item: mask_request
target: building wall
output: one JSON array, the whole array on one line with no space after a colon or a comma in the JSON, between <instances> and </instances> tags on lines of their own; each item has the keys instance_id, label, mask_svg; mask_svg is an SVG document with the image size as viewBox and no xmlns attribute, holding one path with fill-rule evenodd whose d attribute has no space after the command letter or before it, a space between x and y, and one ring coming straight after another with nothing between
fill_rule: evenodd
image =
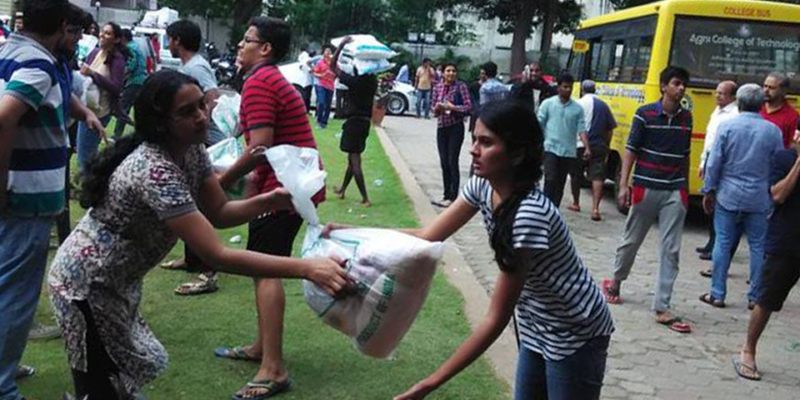
<instances>
[{"instance_id":1,"label":"building wall","mask_svg":"<svg viewBox=\"0 0 800 400\"><path fill-rule=\"evenodd\" d=\"M507 74L510 69L512 34L499 34L497 30L500 24L499 20L481 20L476 13L466 13L458 17L460 21L472 25L473 31L477 37L474 42L453 48L455 54L469 56L475 64L491 60L498 64L498 68L501 74ZM613 11L608 0L577 0L583 7L583 19L599 16ZM551 47L551 51L556 53L563 66L567 60L572 41L572 36L558 33L553 36ZM529 61L538 58L541 40L541 29L534 28L534 32L526 42L525 48ZM426 45L425 53L432 58L436 57L444 53L445 46L435 46ZM420 46L412 43L404 43L403 46L413 53ZM443 14L439 13L437 18L441 24L445 19Z\"/></svg>"},{"instance_id":2,"label":"building wall","mask_svg":"<svg viewBox=\"0 0 800 400\"><path fill-rule=\"evenodd\" d=\"M13 8L14 10L13 0L0 0L0 15L11 16L13 16Z\"/></svg>"}]
</instances>

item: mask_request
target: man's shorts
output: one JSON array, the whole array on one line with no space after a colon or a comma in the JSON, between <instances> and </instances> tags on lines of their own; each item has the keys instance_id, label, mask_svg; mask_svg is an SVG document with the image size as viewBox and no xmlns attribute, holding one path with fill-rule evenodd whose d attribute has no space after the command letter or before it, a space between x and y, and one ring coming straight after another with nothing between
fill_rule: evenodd
<instances>
[{"instance_id":1,"label":"man's shorts","mask_svg":"<svg viewBox=\"0 0 800 400\"><path fill-rule=\"evenodd\" d=\"M771 311L780 311L784 303L790 292L800 278L800 257L796 257L780 255L767 254L766 258L762 271L761 292L757 303L766 310Z\"/></svg>"},{"instance_id":2,"label":"man's shorts","mask_svg":"<svg viewBox=\"0 0 800 400\"><path fill-rule=\"evenodd\" d=\"M250 222L248 235L247 250L273 255L286 257L291 256L293 244L302 224L303 220L298 214L287 211L281 211L268 214Z\"/></svg>"},{"instance_id":3,"label":"man's shorts","mask_svg":"<svg viewBox=\"0 0 800 400\"><path fill-rule=\"evenodd\" d=\"M370 124L370 120L365 117L359 117L355 118L348 118L343 125L343 130L340 142L340 150L346 153L361 153L365 150L366 140L369 134Z\"/></svg>"},{"instance_id":4,"label":"man's shorts","mask_svg":"<svg viewBox=\"0 0 800 400\"><path fill-rule=\"evenodd\" d=\"M591 146L592 158L586 162L587 178L591 181L603 181L605 178L605 167L608 150L606 146Z\"/></svg>"}]
</instances>

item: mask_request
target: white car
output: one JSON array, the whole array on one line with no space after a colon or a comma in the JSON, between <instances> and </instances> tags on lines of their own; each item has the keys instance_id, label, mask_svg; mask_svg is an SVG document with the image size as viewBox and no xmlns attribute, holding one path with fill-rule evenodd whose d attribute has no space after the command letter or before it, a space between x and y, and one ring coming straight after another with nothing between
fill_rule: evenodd
<instances>
[{"instance_id":1,"label":"white car","mask_svg":"<svg viewBox=\"0 0 800 400\"><path fill-rule=\"evenodd\" d=\"M387 114L392 115L401 115L412 109L416 104L417 98L415 92L415 88L411 85L395 81L393 89L387 96L386 103ZM294 62L279 66L279 69L284 76L298 91L302 92L302 87L306 80L304 73L301 68L301 62ZM312 89L312 104L315 103L315 94ZM332 104L335 105L335 93Z\"/></svg>"}]
</instances>

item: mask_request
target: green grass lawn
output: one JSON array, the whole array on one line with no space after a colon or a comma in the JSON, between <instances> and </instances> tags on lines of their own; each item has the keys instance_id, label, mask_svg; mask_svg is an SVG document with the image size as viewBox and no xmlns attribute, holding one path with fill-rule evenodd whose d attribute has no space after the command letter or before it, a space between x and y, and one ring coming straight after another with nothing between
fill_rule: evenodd
<instances>
[{"instance_id":1,"label":"green grass lawn","mask_svg":"<svg viewBox=\"0 0 800 400\"><path fill-rule=\"evenodd\" d=\"M279 399L390 399L430 373L451 354L470 332L462 310L463 299L457 291L447 283L441 273L437 273L431 293L415 324L390 360L375 360L359 354L345 336L320 322L304 302L301 283L289 280L285 284L287 298L284 358L295 387ZM256 334L256 317L252 278L221 274L218 292L193 298L173 295L175 286L193 277L189 274L155 268L146 278L144 299L141 312L170 354L170 364L165 373L147 387L145 393L150 400L171 399L227 399L256 373L257 364L215 358L213 351L217 346L249 344ZM320 220L376 227L415 227L418 222L396 174L374 134L370 136L363 163L373 207L366 209L356 204L360 197L353 181L346 200L333 199L332 186L340 184L346 164L345 157L338 149L339 121L333 121L327 129L315 132L328 176L328 200L320 206ZM37 367L37 375L20 383L23 395L42 400L60 399L62 392L72 391L72 382L61 340L45 342L29 342L22 362ZM493 374L489 365L482 359L428 398L435 399L508 399L509 388ZM243 248L248 230L243 226L218 232L224 242L235 235L242 235L242 243L228 245ZM48 301L43 293L36 319L44 323L53 323ZM76 222L85 212L73 201L72 216ZM183 245L179 244L170 255L170 259L181 257ZM297 255L303 235L301 231L295 246Z\"/></svg>"}]
</instances>

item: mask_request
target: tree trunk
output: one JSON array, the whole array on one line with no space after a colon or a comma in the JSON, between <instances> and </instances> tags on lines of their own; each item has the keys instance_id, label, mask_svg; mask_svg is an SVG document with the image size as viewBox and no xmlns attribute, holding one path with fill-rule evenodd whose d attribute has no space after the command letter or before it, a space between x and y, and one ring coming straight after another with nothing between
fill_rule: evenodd
<instances>
[{"instance_id":1,"label":"tree trunk","mask_svg":"<svg viewBox=\"0 0 800 400\"><path fill-rule=\"evenodd\" d=\"M558 6L558 0L547 0L545 6L545 14L542 25L542 34L540 46L540 56L539 60L541 68L545 68L545 63L549 55L555 23L557 18L556 9Z\"/></svg>"},{"instance_id":2,"label":"tree trunk","mask_svg":"<svg viewBox=\"0 0 800 400\"><path fill-rule=\"evenodd\" d=\"M234 7L234 26L239 26L246 25L249 21L251 17L259 15L261 10L262 2L261 0L236 0Z\"/></svg>"},{"instance_id":3,"label":"tree trunk","mask_svg":"<svg viewBox=\"0 0 800 400\"><path fill-rule=\"evenodd\" d=\"M512 76L520 74L527 62L525 45L526 41L530 36L532 29L533 18L536 10L536 5L534 0L522 0L520 6L519 14L514 18L514 26L511 49L511 70L510 72Z\"/></svg>"}]
</instances>

